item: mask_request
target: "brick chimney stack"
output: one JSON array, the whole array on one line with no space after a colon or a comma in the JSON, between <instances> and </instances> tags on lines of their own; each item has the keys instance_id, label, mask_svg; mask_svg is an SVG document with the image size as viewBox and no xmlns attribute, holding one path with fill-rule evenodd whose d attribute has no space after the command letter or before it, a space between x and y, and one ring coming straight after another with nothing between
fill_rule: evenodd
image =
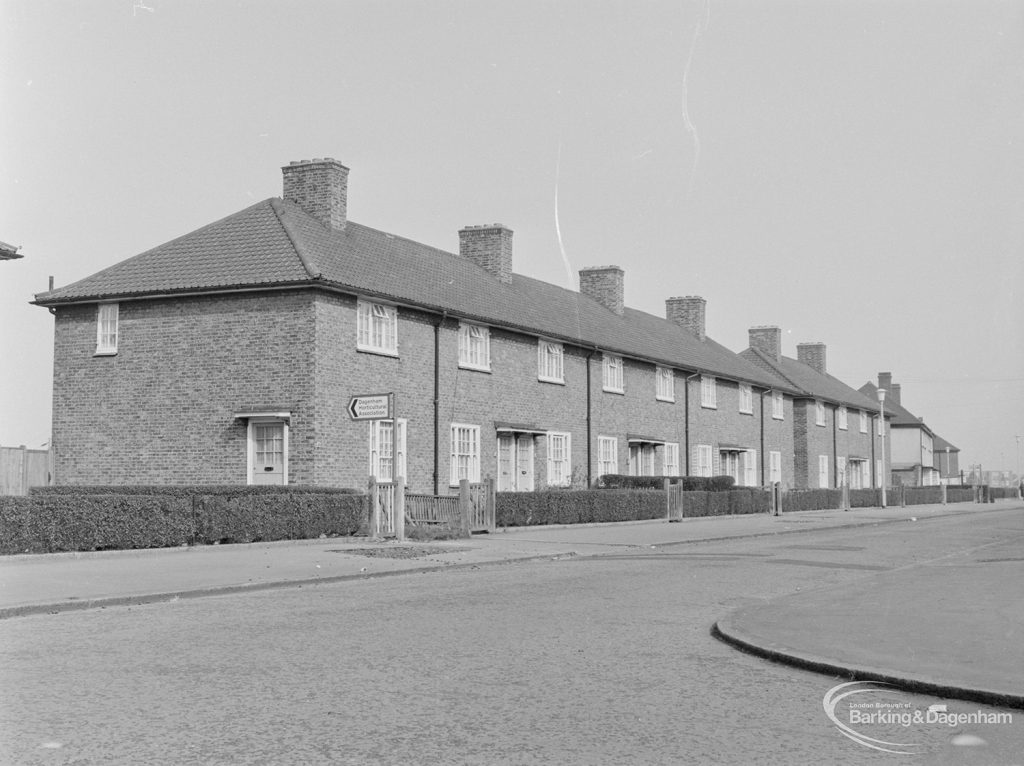
<instances>
[{"instance_id":1,"label":"brick chimney stack","mask_svg":"<svg viewBox=\"0 0 1024 766\"><path fill-rule=\"evenodd\" d=\"M749 329L748 334L750 347L761 351L771 358L775 362L781 362L782 355L781 350L781 328L774 326L757 326Z\"/></svg>"},{"instance_id":2,"label":"brick chimney stack","mask_svg":"<svg viewBox=\"0 0 1024 766\"><path fill-rule=\"evenodd\" d=\"M624 272L619 266L611 266L591 267L579 270L580 288L580 293L594 299L614 313L620 316L624 314Z\"/></svg>"},{"instance_id":3,"label":"brick chimney stack","mask_svg":"<svg viewBox=\"0 0 1024 766\"><path fill-rule=\"evenodd\" d=\"M891 390L892 386L892 372L878 372L878 381L877 388L884 389L887 391Z\"/></svg>"},{"instance_id":4,"label":"brick chimney stack","mask_svg":"<svg viewBox=\"0 0 1024 766\"><path fill-rule=\"evenodd\" d=\"M460 245L460 255L472 261L495 276L503 283L509 284L512 280L512 247L513 231L502 224L496 223L488 225L467 226L459 231Z\"/></svg>"},{"instance_id":5,"label":"brick chimney stack","mask_svg":"<svg viewBox=\"0 0 1024 766\"><path fill-rule=\"evenodd\" d=\"M283 176L283 200L296 204L326 227L338 231L344 231L347 220L347 180L349 169L332 158L295 161L282 168Z\"/></svg>"},{"instance_id":6,"label":"brick chimney stack","mask_svg":"<svg viewBox=\"0 0 1024 766\"><path fill-rule=\"evenodd\" d=\"M701 341L705 341L706 300L699 296L687 296L683 297L673 297L666 299L666 318L676 324L687 329Z\"/></svg>"},{"instance_id":7,"label":"brick chimney stack","mask_svg":"<svg viewBox=\"0 0 1024 766\"><path fill-rule=\"evenodd\" d=\"M826 375L826 345L819 342L817 343L802 343L797 345L798 360L815 370L822 375Z\"/></svg>"},{"instance_id":8,"label":"brick chimney stack","mask_svg":"<svg viewBox=\"0 0 1024 766\"><path fill-rule=\"evenodd\" d=\"M894 401L896 405L901 405L901 384L892 384L890 391L890 396L893 402Z\"/></svg>"}]
</instances>

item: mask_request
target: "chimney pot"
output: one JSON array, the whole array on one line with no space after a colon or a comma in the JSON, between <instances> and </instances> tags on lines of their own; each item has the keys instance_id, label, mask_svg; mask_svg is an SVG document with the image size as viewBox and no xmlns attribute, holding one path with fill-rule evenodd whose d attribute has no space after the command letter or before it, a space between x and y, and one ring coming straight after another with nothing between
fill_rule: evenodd
<instances>
[{"instance_id":1,"label":"chimney pot","mask_svg":"<svg viewBox=\"0 0 1024 766\"><path fill-rule=\"evenodd\" d=\"M624 314L624 271L619 267L614 265L584 268L579 271L580 287L580 293L593 299L614 313L620 316Z\"/></svg>"}]
</instances>

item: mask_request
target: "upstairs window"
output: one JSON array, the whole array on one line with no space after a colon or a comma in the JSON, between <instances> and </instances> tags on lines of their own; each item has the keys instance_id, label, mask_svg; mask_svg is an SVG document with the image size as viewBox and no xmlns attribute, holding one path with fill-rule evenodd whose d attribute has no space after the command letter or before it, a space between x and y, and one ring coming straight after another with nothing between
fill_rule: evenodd
<instances>
[{"instance_id":1,"label":"upstairs window","mask_svg":"<svg viewBox=\"0 0 1024 766\"><path fill-rule=\"evenodd\" d=\"M391 355L397 355L397 308L360 300L357 304L357 348L360 350Z\"/></svg>"},{"instance_id":2,"label":"upstairs window","mask_svg":"<svg viewBox=\"0 0 1024 766\"><path fill-rule=\"evenodd\" d=\"M670 368L656 367L655 375L656 379L656 399L661 401L674 402L674 379L675 381L674 371Z\"/></svg>"},{"instance_id":3,"label":"upstairs window","mask_svg":"<svg viewBox=\"0 0 1024 766\"><path fill-rule=\"evenodd\" d=\"M780 392L772 392L772 415L773 419L780 420L784 420L784 395Z\"/></svg>"},{"instance_id":4,"label":"upstairs window","mask_svg":"<svg viewBox=\"0 0 1024 766\"><path fill-rule=\"evenodd\" d=\"M463 323L459 328L459 366L479 370L490 371L489 342L489 329L483 326Z\"/></svg>"},{"instance_id":5,"label":"upstairs window","mask_svg":"<svg viewBox=\"0 0 1024 766\"><path fill-rule=\"evenodd\" d=\"M603 390L609 392L620 393L624 393L623 370L624 363L622 357L606 354L603 357Z\"/></svg>"},{"instance_id":6,"label":"upstairs window","mask_svg":"<svg viewBox=\"0 0 1024 766\"><path fill-rule=\"evenodd\" d=\"M119 305L115 303L99 304L97 318L97 341L95 353L99 355L112 355L117 353L118 345L118 331Z\"/></svg>"},{"instance_id":7,"label":"upstairs window","mask_svg":"<svg viewBox=\"0 0 1024 766\"><path fill-rule=\"evenodd\" d=\"M824 403L820 401L815 401L816 421L816 425L824 427L826 424L826 412Z\"/></svg>"},{"instance_id":8,"label":"upstairs window","mask_svg":"<svg viewBox=\"0 0 1024 766\"><path fill-rule=\"evenodd\" d=\"M538 377L540 381L559 383L564 383L563 359L564 355L562 344L542 340L538 340Z\"/></svg>"},{"instance_id":9,"label":"upstairs window","mask_svg":"<svg viewBox=\"0 0 1024 766\"><path fill-rule=\"evenodd\" d=\"M717 399L716 380L714 376L706 375L701 375L701 406L707 408L717 408Z\"/></svg>"},{"instance_id":10,"label":"upstairs window","mask_svg":"<svg viewBox=\"0 0 1024 766\"><path fill-rule=\"evenodd\" d=\"M862 410L859 414L859 422L860 420L859 428L860 432L864 434L868 434L869 426L868 424L869 420L867 412Z\"/></svg>"},{"instance_id":11,"label":"upstairs window","mask_svg":"<svg viewBox=\"0 0 1024 766\"><path fill-rule=\"evenodd\" d=\"M848 430L848 412L846 406L839 406L837 413L838 428L842 430Z\"/></svg>"},{"instance_id":12,"label":"upstairs window","mask_svg":"<svg viewBox=\"0 0 1024 766\"><path fill-rule=\"evenodd\" d=\"M752 385L741 383L739 385L739 412L745 414L753 414L753 396Z\"/></svg>"}]
</instances>

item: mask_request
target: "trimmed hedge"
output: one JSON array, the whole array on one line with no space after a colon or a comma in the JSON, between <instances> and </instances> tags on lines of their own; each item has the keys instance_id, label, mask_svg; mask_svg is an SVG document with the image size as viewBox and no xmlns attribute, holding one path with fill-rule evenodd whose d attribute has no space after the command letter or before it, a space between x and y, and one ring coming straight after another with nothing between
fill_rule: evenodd
<instances>
[{"instance_id":1,"label":"trimmed hedge","mask_svg":"<svg viewBox=\"0 0 1024 766\"><path fill-rule=\"evenodd\" d=\"M608 489L663 489L665 479L670 477L640 476L635 476L616 474L605 474L600 477L596 484L597 488ZM682 484L683 492L700 491L722 492L733 490L735 483L734 477L723 475L710 477L691 476L681 477L671 477L673 482Z\"/></svg>"},{"instance_id":2,"label":"trimmed hedge","mask_svg":"<svg viewBox=\"0 0 1024 766\"><path fill-rule=\"evenodd\" d=\"M842 489L804 489L799 490L790 490L783 493L782 512L788 512L812 510L837 509L841 507L842 501Z\"/></svg>"},{"instance_id":3,"label":"trimmed hedge","mask_svg":"<svg viewBox=\"0 0 1024 766\"><path fill-rule=\"evenodd\" d=\"M0 554L165 547L226 542L249 542L353 535L366 528L368 513L366 497L354 490L301 487L53 487L37 488L25 497L0 497Z\"/></svg>"}]
</instances>

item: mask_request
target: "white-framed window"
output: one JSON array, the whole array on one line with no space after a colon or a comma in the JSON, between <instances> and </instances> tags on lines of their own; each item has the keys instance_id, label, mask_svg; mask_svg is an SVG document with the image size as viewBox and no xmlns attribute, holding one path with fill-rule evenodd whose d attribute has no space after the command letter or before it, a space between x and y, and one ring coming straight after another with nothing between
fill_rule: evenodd
<instances>
[{"instance_id":1,"label":"white-framed window","mask_svg":"<svg viewBox=\"0 0 1024 766\"><path fill-rule=\"evenodd\" d=\"M708 477L713 475L712 450L711 445L698 444L694 446L694 450L692 470L693 475Z\"/></svg>"},{"instance_id":2,"label":"white-framed window","mask_svg":"<svg viewBox=\"0 0 1024 766\"><path fill-rule=\"evenodd\" d=\"M618 459L617 454L618 440L616 437L598 436L598 476L618 473Z\"/></svg>"},{"instance_id":3,"label":"white-framed window","mask_svg":"<svg viewBox=\"0 0 1024 766\"><path fill-rule=\"evenodd\" d=\"M826 424L826 411L825 404L820 401L815 401L816 425L824 427Z\"/></svg>"},{"instance_id":4,"label":"white-framed window","mask_svg":"<svg viewBox=\"0 0 1024 766\"><path fill-rule=\"evenodd\" d=\"M118 349L119 303L106 303L98 305L97 318L97 338L95 354L100 355L115 355Z\"/></svg>"},{"instance_id":5,"label":"white-framed window","mask_svg":"<svg viewBox=\"0 0 1024 766\"><path fill-rule=\"evenodd\" d=\"M572 477L571 468L571 435L567 433L549 432L547 436L547 482L549 486L570 486Z\"/></svg>"},{"instance_id":6,"label":"white-framed window","mask_svg":"<svg viewBox=\"0 0 1024 766\"><path fill-rule=\"evenodd\" d=\"M392 355L397 355L397 311L395 307L367 301L359 299L357 303L357 346L359 350Z\"/></svg>"},{"instance_id":7,"label":"white-framed window","mask_svg":"<svg viewBox=\"0 0 1024 766\"><path fill-rule=\"evenodd\" d=\"M841 430L848 430L848 411L846 405L839 405L837 413L838 428Z\"/></svg>"},{"instance_id":8,"label":"white-framed window","mask_svg":"<svg viewBox=\"0 0 1024 766\"><path fill-rule=\"evenodd\" d=\"M769 482L776 483L782 481L782 454L778 451L769 451Z\"/></svg>"},{"instance_id":9,"label":"white-framed window","mask_svg":"<svg viewBox=\"0 0 1024 766\"><path fill-rule=\"evenodd\" d=\"M843 456L837 456L836 461L837 476L836 477L836 486L841 487L845 485L848 479L847 472L847 459Z\"/></svg>"},{"instance_id":10,"label":"white-framed window","mask_svg":"<svg viewBox=\"0 0 1024 766\"><path fill-rule=\"evenodd\" d=\"M623 370L624 364L622 357L608 354L603 354L603 390L607 392L620 393L624 392Z\"/></svg>"},{"instance_id":11,"label":"white-framed window","mask_svg":"<svg viewBox=\"0 0 1024 766\"><path fill-rule=\"evenodd\" d=\"M882 465L882 461L880 458L876 458L875 465L875 487L879 487L883 486Z\"/></svg>"},{"instance_id":12,"label":"white-framed window","mask_svg":"<svg viewBox=\"0 0 1024 766\"><path fill-rule=\"evenodd\" d=\"M657 366L655 374L656 378L656 399L662 401L675 402L674 389L674 382L675 378L674 371L670 368Z\"/></svg>"},{"instance_id":13,"label":"white-framed window","mask_svg":"<svg viewBox=\"0 0 1024 766\"><path fill-rule=\"evenodd\" d=\"M545 382L564 383L564 352L562 344L541 339L538 342L538 379Z\"/></svg>"},{"instance_id":14,"label":"white-framed window","mask_svg":"<svg viewBox=\"0 0 1024 766\"><path fill-rule=\"evenodd\" d=\"M868 412L861 410L859 413L859 427L860 433L867 434L869 429L869 421Z\"/></svg>"},{"instance_id":15,"label":"white-framed window","mask_svg":"<svg viewBox=\"0 0 1024 766\"><path fill-rule=\"evenodd\" d=\"M851 489L862 489L870 486L869 464L867 460L850 458L848 470L850 485Z\"/></svg>"},{"instance_id":16,"label":"white-framed window","mask_svg":"<svg viewBox=\"0 0 1024 766\"><path fill-rule=\"evenodd\" d=\"M773 419L780 420L784 420L784 397L782 392L774 391L772 393L772 415Z\"/></svg>"},{"instance_id":17,"label":"white-framed window","mask_svg":"<svg viewBox=\"0 0 1024 766\"><path fill-rule=\"evenodd\" d=\"M717 408L717 394L716 377L708 375L701 375L701 406L707 408Z\"/></svg>"},{"instance_id":18,"label":"white-framed window","mask_svg":"<svg viewBox=\"0 0 1024 766\"><path fill-rule=\"evenodd\" d=\"M663 476L675 477L680 475L679 443L666 443L663 447Z\"/></svg>"},{"instance_id":19,"label":"white-framed window","mask_svg":"<svg viewBox=\"0 0 1024 766\"><path fill-rule=\"evenodd\" d=\"M459 351L459 367L486 371L490 371L489 328L479 325L464 323L460 323L458 335Z\"/></svg>"},{"instance_id":20,"label":"white-framed window","mask_svg":"<svg viewBox=\"0 0 1024 766\"><path fill-rule=\"evenodd\" d=\"M370 422L369 447L370 473L379 482L390 482L395 480L393 448L394 448L394 420L377 420ZM408 484L408 477L406 461L406 445L407 421L399 418L398 425L398 476L404 477Z\"/></svg>"},{"instance_id":21,"label":"white-framed window","mask_svg":"<svg viewBox=\"0 0 1024 766\"><path fill-rule=\"evenodd\" d=\"M818 480L819 488L829 488L829 460L827 455L818 455Z\"/></svg>"},{"instance_id":22,"label":"white-framed window","mask_svg":"<svg viewBox=\"0 0 1024 766\"><path fill-rule=\"evenodd\" d=\"M743 414L753 414L753 392L751 384L739 383L739 412Z\"/></svg>"},{"instance_id":23,"label":"white-framed window","mask_svg":"<svg viewBox=\"0 0 1024 766\"><path fill-rule=\"evenodd\" d=\"M462 479L466 479L472 482L480 482L480 427L476 425L453 423L451 427L450 476L450 486L457 486Z\"/></svg>"}]
</instances>

